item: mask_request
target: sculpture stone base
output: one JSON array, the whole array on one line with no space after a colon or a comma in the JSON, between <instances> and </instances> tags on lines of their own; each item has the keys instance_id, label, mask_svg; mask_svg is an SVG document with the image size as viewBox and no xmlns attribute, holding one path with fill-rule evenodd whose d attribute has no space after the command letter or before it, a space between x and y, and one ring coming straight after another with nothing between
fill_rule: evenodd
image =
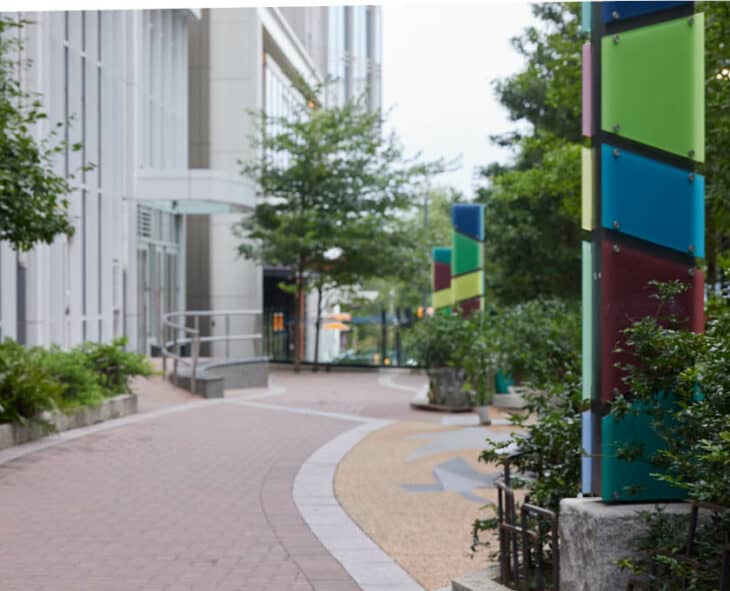
<instances>
[{"instance_id":1,"label":"sculpture stone base","mask_svg":"<svg viewBox=\"0 0 730 591\"><path fill-rule=\"evenodd\" d=\"M644 511L653 511L657 504L632 504L608 505L595 498L562 499L560 506L559 529L560 559L560 591L624 591L631 573L620 570L616 564L618 560L632 555L630 540L643 530L644 523L638 513ZM692 507L686 503L662 504L667 513L689 513Z\"/></svg>"}]
</instances>

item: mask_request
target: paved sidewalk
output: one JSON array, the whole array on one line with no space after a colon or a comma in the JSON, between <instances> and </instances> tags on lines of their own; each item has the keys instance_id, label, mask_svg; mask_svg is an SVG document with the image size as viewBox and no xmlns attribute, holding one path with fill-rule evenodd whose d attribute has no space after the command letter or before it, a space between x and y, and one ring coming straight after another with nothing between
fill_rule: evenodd
<instances>
[{"instance_id":1,"label":"paved sidewalk","mask_svg":"<svg viewBox=\"0 0 730 591\"><path fill-rule=\"evenodd\" d=\"M3 591L17 591L248 590L354 590L359 588L316 539L298 513L290 491L299 466L315 449L353 425L342 421L267 411L224 402L142 421L49 448L0 466L0 569Z\"/></svg>"},{"instance_id":2,"label":"paved sidewalk","mask_svg":"<svg viewBox=\"0 0 730 591\"><path fill-rule=\"evenodd\" d=\"M379 465L398 474L399 452L394 454L379 443L384 418L397 421L395 426L419 424L423 432L459 431L459 427L442 427L443 414L410 409L409 402L426 383L424 376L390 373L308 373L274 372L271 388L229 391L225 400L202 401L162 381L159 377L134 382L140 397L140 414L57 437L0 456L0 590L7 591L183 591L231 590L402 591L408 577L377 546L390 552L387 539L370 530L368 515L351 509L351 495L344 494L353 524L334 498L333 479L340 458L354 480L349 484L337 474L338 492L359 485L384 494L379 503L372 495L362 502L395 527L415 536L409 543L410 552L420 553L420 544L429 537L430 520L388 505L387 496L403 492L402 484L430 487L427 462L418 462L424 472L411 481L379 477ZM418 563L397 558L413 578L423 582L436 579L424 576ZM307 490L326 491L333 511L323 512ZM421 523L424 530L405 528L403 519ZM295 479L304 495L294 499ZM407 442L406 447L419 447L429 441Z\"/></svg>"}]
</instances>

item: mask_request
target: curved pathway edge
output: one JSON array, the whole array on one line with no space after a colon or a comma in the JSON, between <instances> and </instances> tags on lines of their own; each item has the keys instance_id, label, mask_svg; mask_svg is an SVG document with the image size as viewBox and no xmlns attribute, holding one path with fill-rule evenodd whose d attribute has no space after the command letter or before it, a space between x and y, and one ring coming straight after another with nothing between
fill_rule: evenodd
<instances>
[{"instance_id":1,"label":"curved pathway edge","mask_svg":"<svg viewBox=\"0 0 730 591\"><path fill-rule=\"evenodd\" d=\"M391 424L391 420L375 420L359 416L351 418L363 423L339 435L315 451L302 465L295 479L293 493L295 503L301 515L314 534L330 554L335 557L350 575L364 591L424 591L422 587L399 565L371 540L347 514L336 499L334 491L334 483L337 466L344 456L368 434Z\"/></svg>"}]
</instances>

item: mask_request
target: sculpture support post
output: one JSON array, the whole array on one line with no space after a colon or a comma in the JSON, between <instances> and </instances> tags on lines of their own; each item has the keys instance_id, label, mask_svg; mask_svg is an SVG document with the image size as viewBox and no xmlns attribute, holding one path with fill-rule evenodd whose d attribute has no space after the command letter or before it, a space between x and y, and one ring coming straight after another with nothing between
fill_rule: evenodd
<instances>
[{"instance_id":1,"label":"sculpture support post","mask_svg":"<svg viewBox=\"0 0 730 591\"><path fill-rule=\"evenodd\" d=\"M646 414L617 421L607 413L616 392L627 393L622 374L615 366L628 360L613 351L629 323L656 312L656 304L646 287L650 281L680 280L690 288L678 298L678 315L687 318L687 328L700 332L703 327L704 277L696 265L696 257L704 257L704 178L694 170L704 159L704 14L694 14L694 2L583 2L583 27L591 26L591 42L583 46L583 134L587 139L582 155L583 303L583 397L590 400L590 409L583 416L583 445L589 455L582 463L582 493L600 497L605 502L656 501L682 498L680 492L652 478L649 457L661 443ZM643 445L644 456L631 463L617 458L618 446L635 443Z\"/></svg>"}]
</instances>

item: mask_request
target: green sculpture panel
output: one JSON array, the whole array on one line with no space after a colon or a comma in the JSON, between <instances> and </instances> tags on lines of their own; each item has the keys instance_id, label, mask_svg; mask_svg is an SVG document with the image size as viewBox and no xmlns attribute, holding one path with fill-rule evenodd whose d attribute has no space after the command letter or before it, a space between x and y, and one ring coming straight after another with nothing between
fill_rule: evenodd
<instances>
[{"instance_id":1,"label":"green sculpture panel","mask_svg":"<svg viewBox=\"0 0 730 591\"><path fill-rule=\"evenodd\" d=\"M601 41L601 125L603 130L698 162L705 162L704 112L704 15L700 13L689 17L672 20L613 35L604 36Z\"/></svg>"}]
</instances>

